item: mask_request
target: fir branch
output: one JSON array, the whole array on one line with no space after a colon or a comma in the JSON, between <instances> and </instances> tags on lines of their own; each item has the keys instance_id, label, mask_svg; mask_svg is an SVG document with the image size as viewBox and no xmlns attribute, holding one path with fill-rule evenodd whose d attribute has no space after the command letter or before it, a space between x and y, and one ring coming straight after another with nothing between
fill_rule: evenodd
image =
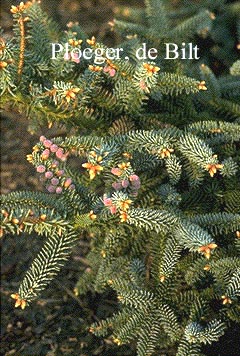
<instances>
[{"instance_id":1,"label":"fir branch","mask_svg":"<svg viewBox=\"0 0 240 356\"><path fill-rule=\"evenodd\" d=\"M127 223L131 225L134 225L140 228L143 228L147 230L154 230L157 232L164 231L168 231L172 229L177 222L179 220L175 216L165 211L161 211L148 209L141 209L138 208L134 209L130 209L128 212L128 216Z\"/></svg>"},{"instance_id":2,"label":"fir branch","mask_svg":"<svg viewBox=\"0 0 240 356\"><path fill-rule=\"evenodd\" d=\"M39 293L46 288L46 287L55 277L65 262L68 258L73 246L76 241L76 233L70 230L64 232L60 231L51 234L52 235L46 242L36 258L34 260L30 268L24 278L19 288L18 294L21 299L26 301L27 303L31 302L38 297Z\"/></svg>"}]
</instances>

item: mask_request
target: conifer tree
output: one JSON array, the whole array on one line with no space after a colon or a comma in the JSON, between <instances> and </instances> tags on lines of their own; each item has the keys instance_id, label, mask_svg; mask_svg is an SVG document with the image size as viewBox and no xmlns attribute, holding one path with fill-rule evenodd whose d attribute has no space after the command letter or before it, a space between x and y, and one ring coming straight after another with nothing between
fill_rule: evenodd
<instances>
[{"instance_id":1,"label":"conifer tree","mask_svg":"<svg viewBox=\"0 0 240 356\"><path fill-rule=\"evenodd\" d=\"M112 335L113 340L119 345L136 341L137 356L156 355L162 352L179 356L203 355L203 346L218 341L228 328L239 321L240 249L240 172L239 165L240 119L239 62L226 63L228 74L218 77L211 68L211 62L172 60L163 60L164 50L162 43L171 42L180 45L185 41L206 35L206 27L213 36L219 23L214 25L223 4L232 19L237 20L237 5L219 1L214 6L208 1L186 9L184 21L179 22L184 9L168 10L164 1L146 0L146 10L130 10L127 21L117 19L111 25L126 37L121 46L124 50L124 57L111 60L107 58L107 47L93 38L88 38L77 24L69 23L67 32L61 34L57 26L42 12L39 4L34 2L21 3L11 8L14 20L14 38L8 42L2 41L1 52L2 99L26 113L29 119L30 130L39 130L39 126L57 124L75 129L75 135L49 138L42 135L27 158L45 182L47 192L13 192L2 197L1 234L35 233L45 237L45 242L29 268L17 292L12 294L16 307L24 308L36 299L54 278L83 234L89 236L90 251L88 255L89 267L79 280L74 291L78 296L89 291L102 292L110 288L116 292L119 306L113 316L90 326L89 331L98 336ZM67 44L69 49L90 47L96 54L91 60L77 58L69 52L56 54L56 60L51 60L51 42ZM136 52L143 42L159 52L155 61L136 59ZM76 168L71 166L71 156L79 160ZM217 54L222 62L225 57Z\"/></svg>"}]
</instances>

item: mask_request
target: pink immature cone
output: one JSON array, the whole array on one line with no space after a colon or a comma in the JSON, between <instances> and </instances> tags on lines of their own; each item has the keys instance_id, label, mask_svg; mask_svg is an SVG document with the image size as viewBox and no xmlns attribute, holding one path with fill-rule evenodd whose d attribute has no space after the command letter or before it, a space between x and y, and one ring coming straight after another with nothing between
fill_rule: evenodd
<instances>
[{"instance_id":1,"label":"pink immature cone","mask_svg":"<svg viewBox=\"0 0 240 356\"><path fill-rule=\"evenodd\" d=\"M46 137L44 136L40 136L40 140L39 138L40 142L44 142L42 141L46 140Z\"/></svg>"},{"instance_id":2,"label":"pink immature cone","mask_svg":"<svg viewBox=\"0 0 240 356\"><path fill-rule=\"evenodd\" d=\"M79 57L77 53L68 53L70 52L64 54L64 60L67 61L71 59L71 61L72 61L78 64L79 62L80 64L80 60Z\"/></svg>"},{"instance_id":3,"label":"pink immature cone","mask_svg":"<svg viewBox=\"0 0 240 356\"><path fill-rule=\"evenodd\" d=\"M51 166L52 168L56 168L59 164L60 163L56 160L54 160Z\"/></svg>"},{"instance_id":4,"label":"pink immature cone","mask_svg":"<svg viewBox=\"0 0 240 356\"><path fill-rule=\"evenodd\" d=\"M71 59L70 53L66 52L65 51L64 57L63 57L65 61L67 61Z\"/></svg>"},{"instance_id":5,"label":"pink immature cone","mask_svg":"<svg viewBox=\"0 0 240 356\"><path fill-rule=\"evenodd\" d=\"M76 63L79 64L80 62L80 61L79 57L77 53L71 53L71 60Z\"/></svg>"},{"instance_id":6,"label":"pink immature cone","mask_svg":"<svg viewBox=\"0 0 240 356\"><path fill-rule=\"evenodd\" d=\"M59 194L61 194L63 190L62 187L57 187L56 189L56 193Z\"/></svg>"},{"instance_id":7,"label":"pink immature cone","mask_svg":"<svg viewBox=\"0 0 240 356\"><path fill-rule=\"evenodd\" d=\"M116 72L116 70L110 66L106 66L106 68L105 66L103 70L105 73L109 73L110 77L111 77L115 76Z\"/></svg>"},{"instance_id":8,"label":"pink immature cone","mask_svg":"<svg viewBox=\"0 0 240 356\"><path fill-rule=\"evenodd\" d=\"M49 149L45 149L42 153L41 157L43 160L47 160L49 157L50 152Z\"/></svg>"},{"instance_id":9,"label":"pink immature cone","mask_svg":"<svg viewBox=\"0 0 240 356\"><path fill-rule=\"evenodd\" d=\"M64 170L58 170L56 173L57 176L59 177L63 175L64 174Z\"/></svg>"},{"instance_id":10,"label":"pink immature cone","mask_svg":"<svg viewBox=\"0 0 240 356\"><path fill-rule=\"evenodd\" d=\"M132 182L136 181L140 181L140 180L139 176L138 176L134 174L129 176L129 180Z\"/></svg>"},{"instance_id":11,"label":"pink immature cone","mask_svg":"<svg viewBox=\"0 0 240 356\"><path fill-rule=\"evenodd\" d=\"M62 148L58 148L58 149L55 154L57 155L55 156L59 159L61 159L63 157L64 153L63 149Z\"/></svg>"},{"instance_id":12,"label":"pink immature cone","mask_svg":"<svg viewBox=\"0 0 240 356\"><path fill-rule=\"evenodd\" d=\"M109 73L110 77L111 77L115 76L116 72L117 71L113 68L112 67L109 71Z\"/></svg>"},{"instance_id":13,"label":"pink immature cone","mask_svg":"<svg viewBox=\"0 0 240 356\"><path fill-rule=\"evenodd\" d=\"M112 168L111 171L111 173L117 176L120 176L122 173L121 169L117 168Z\"/></svg>"},{"instance_id":14,"label":"pink immature cone","mask_svg":"<svg viewBox=\"0 0 240 356\"><path fill-rule=\"evenodd\" d=\"M129 175L129 180L131 181L133 188L138 189L139 189L141 185L140 178L136 175L131 175L130 177Z\"/></svg>"},{"instance_id":15,"label":"pink immature cone","mask_svg":"<svg viewBox=\"0 0 240 356\"><path fill-rule=\"evenodd\" d=\"M38 173L42 173L45 172L45 168L46 169L44 165L40 165L38 166L37 166L36 170Z\"/></svg>"},{"instance_id":16,"label":"pink immature cone","mask_svg":"<svg viewBox=\"0 0 240 356\"><path fill-rule=\"evenodd\" d=\"M49 185L47 188L48 192L50 193L54 193L56 191L56 187L52 185Z\"/></svg>"},{"instance_id":17,"label":"pink immature cone","mask_svg":"<svg viewBox=\"0 0 240 356\"><path fill-rule=\"evenodd\" d=\"M125 179L125 180L122 181L121 184L123 188L127 188L129 185L129 181Z\"/></svg>"},{"instance_id":18,"label":"pink immature cone","mask_svg":"<svg viewBox=\"0 0 240 356\"><path fill-rule=\"evenodd\" d=\"M115 214L117 211L117 210L116 206L111 206L110 209L111 214Z\"/></svg>"},{"instance_id":19,"label":"pink immature cone","mask_svg":"<svg viewBox=\"0 0 240 356\"><path fill-rule=\"evenodd\" d=\"M51 179L53 177L53 173L51 171L47 171L45 174L45 176L47 179Z\"/></svg>"},{"instance_id":20,"label":"pink immature cone","mask_svg":"<svg viewBox=\"0 0 240 356\"><path fill-rule=\"evenodd\" d=\"M69 187L70 190L74 190L75 189L75 185L73 184L72 183Z\"/></svg>"},{"instance_id":21,"label":"pink immature cone","mask_svg":"<svg viewBox=\"0 0 240 356\"><path fill-rule=\"evenodd\" d=\"M55 186L58 185L59 181L59 179L57 178L52 178L51 180L51 184Z\"/></svg>"},{"instance_id":22,"label":"pink immature cone","mask_svg":"<svg viewBox=\"0 0 240 356\"><path fill-rule=\"evenodd\" d=\"M64 153L60 159L62 160L60 161L66 161L68 156L68 153L65 154Z\"/></svg>"},{"instance_id":23,"label":"pink immature cone","mask_svg":"<svg viewBox=\"0 0 240 356\"><path fill-rule=\"evenodd\" d=\"M112 206L112 200L109 198L104 198L103 201L104 205L107 206Z\"/></svg>"},{"instance_id":24,"label":"pink immature cone","mask_svg":"<svg viewBox=\"0 0 240 356\"><path fill-rule=\"evenodd\" d=\"M47 148L48 148L52 145L52 141L46 139L43 141L43 145Z\"/></svg>"},{"instance_id":25,"label":"pink immature cone","mask_svg":"<svg viewBox=\"0 0 240 356\"><path fill-rule=\"evenodd\" d=\"M121 190L122 188L122 184L119 182L114 182L113 184L112 182L112 187L116 190Z\"/></svg>"},{"instance_id":26,"label":"pink immature cone","mask_svg":"<svg viewBox=\"0 0 240 356\"><path fill-rule=\"evenodd\" d=\"M56 144L52 144L50 147L50 151L54 153L55 152L57 152L58 148L59 148Z\"/></svg>"}]
</instances>

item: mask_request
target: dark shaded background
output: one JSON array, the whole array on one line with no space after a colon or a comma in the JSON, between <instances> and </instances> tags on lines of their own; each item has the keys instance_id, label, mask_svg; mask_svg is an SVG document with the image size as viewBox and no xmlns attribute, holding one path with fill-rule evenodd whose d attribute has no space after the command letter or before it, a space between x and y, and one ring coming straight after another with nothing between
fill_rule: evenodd
<instances>
[{"instance_id":1,"label":"dark shaded background","mask_svg":"<svg viewBox=\"0 0 240 356\"><path fill-rule=\"evenodd\" d=\"M110 34L110 29L107 23L114 18L114 14L117 10L118 6L144 6L144 0L104 0L52 0L41 0L42 8L64 28L69 21L78 21L84 30L90 35L98 35L102 39L107 39ZM2 0L1 22L3 27L9 30L11 29L11 25L12 17L9 11L11 5L19 4L19 1L14 1Z\"/></svg>"}]
</instances>

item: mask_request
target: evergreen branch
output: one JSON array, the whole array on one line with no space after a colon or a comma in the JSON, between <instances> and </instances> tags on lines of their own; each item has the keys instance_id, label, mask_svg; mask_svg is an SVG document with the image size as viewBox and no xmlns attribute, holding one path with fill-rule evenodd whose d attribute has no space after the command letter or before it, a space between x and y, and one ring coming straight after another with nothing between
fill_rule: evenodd
<instances>
[{"instance_id":1,"label":"evergreen branch","mask_svg":"<svg viewBox=\"0 0 240 356\"><path fill-rule=\"evenodd\" d=\"M202 10L194 16L193 16L186 20L181 23L171 30L170 35L171 37L175 38L179 41L181 39L185 41L189 38L194 34L198 32L202 29L208 27L206 28L210 28L212 21L211 17L212 17L210 12L206 10Z\"/></svg>"},{"instance_id":2,"label":"evergreen branch","mask_svg":"<svg viewBox=\"0 0 240 356\"><path fill-rule=\"evenodd\" d=\"M162 282L173 273L179 260L181 256L180 257L181 248L179 244L174 237L170 239L170 237L167 241L164 254L163 255L161 262L159 265L159 278Z\"/></svg>"},{"instance_id":3,"label":"evergreen branch","mask_svg":"<svg viewBox=\"0 0 240 356\"><path fill-rule=\"evenodd\" d=\"M178 220L175 216L165 211L146 209L141 209L137 208L135 209L130 209L128 212L128 217L127 222L128 224L137 226L139 228L143 228L148 231L149 230L155 230L156 232L165 231L170 231L174 226Z\"/></svg>"},{"instance_id":4,"label":"evergreen branch","mask_svg":"<svg viewBox=\"0 0 240 356\"><path fill-rule=\"evenodd\" d=\"M163 2L164 1L158 0L145 0L146 13L148 18L148 22L151 27L162 36L166 36L169 26L167 15Z\"/></svg>"},{"instance_id":5,"label":"evergreen branch","mask_svg":"<svg viewBox=\"0 0 240 356\"><path fill-rule=\"evenodd\" d=\"M178 348L176 356L190 356L188 355L197 356L202 356L202 353L200 353L201 349L200 345L196 344L193 344L187 341L186 337L184 335L181 340Z\"/></svg>"},{"instance_id":6,"label":"evergreen branch","mask_svg":"<svg viewBox=\"0 0 240 356\"><path fill-rule=\"evenodd\" d=\"M229 282L227 286L225 295L232 300L237 299L237 297L240 297L240 266L238 266L238 267L234 272L232 277Z\"/></svg>"},{"instance_id":7,"label":"evergreen branch","mask_svg":"<svg viewBox=\"0 0 240 356\"><path fill-rule=\"evenodd\" d=\"M240 229L240 216L239 214L235 214L222 212L223 213L219 213L199 214L191 218L192 222L199 225L204 228L207 228L212 234L216 235L224 233L233 232Z\"/></svg>"},{"instance_id":8,"label":"evergreen branch","mask_svg":"<svg viewBox=\"0 0 240 356\"><path fill-rule=\"evenodd\" d=\"M40 292L45 289L48 284L53 280L69 256L73 246L76 241L76 233L70 230L63 231L65 232L52 233L51 237L47 240L43 247L36 258L34 260L30 268L24 278L19 288L18 293L21 300L24 300L28 303L36 299Z\"/></svg>"},{"instance_id":9,"label":"evergreen branch","mask_svg":"<svg viewBox=\"0 0 240 356\"><path fill-rule=\"evenodd\" d=\"M196 93L199 92L199 81L193 78L188 77L183 75L179 75L174 73L160 73L159 76L157 86L154 90L158 90L163 94L167 95L176 96L183 94L181 93L185 93L188 95L192 93Z\"/></svg>"},{"instance_id":10,"label":"evergreen branch","mask_svg":"<svg viewBox=\"0 0 240 356\"><path fill-rule=\"evenodd\" d=\"M135 309L134 312L130 312L126 309L128 317L126 318L125 322L120 324L120 323L115 327L116 331L115 334L118 341L122 344L128 343L136 338L136 336L142 328L142 324L146 317L146 313L145 310L138 310L138 312L137 313Z\"/></svg>"},{"instance_id":11,"label":"evergreen branch","mask_svg":"<svg viewBox=\"0 0 240 356\"><path fill-rule=\"evenodd\" d=\"M142 308L146 310L154 304L156 303L156 299L152 293L146 290L142 290L138 288L129 288L129 284L125 281L118 279L116 279L111 281L111 286L117 291L118 295L118 299L122 304L126 304L128 306L139 309L143 309Z\"/></svg>"},{"instance_id":12,"label":"evergreen branch","mask_svg":"<svg viewBox=\"0 0 240 356\"><path fill-rule=\"evenodd\" d=\"M214 341L216 341L224 334L226 326L224 323L219 320L212 320L212 321L208 323L206 327L201 326L201 325L195 322L193 322L187 325L185 329L185 336L187 340L191 343L199 343L210 344Z\"/></svg>"},{"instance_id":13,"label":"evergreen branch","mask_svg":"<svg viewBox=\"0 0 240 356\"><path fill-rule=\"evenodd\" d=\"M159 320L156 316L157 315L153 315L146 317L145 318L142 322L142 327L139 333L138 332L137 351L137 356L139 356L152 355L159 341L159 337L161 333L160 321Z\"/></svg>"},{"instance_id":14,"label":"evergreen branch","mask_svg":"<svg viewBox=\"0 0 240 356\"><path fill-rule=\"evenodd\" d=\"M236 60L238 61L234 62L230 69L230 71L231 75L235 76L239 76L240 74L240 60Z\"/></svg>"},{"instance_id":15,"label":"evergreen branch","mask_svg":"<svg viewBox=\"0 0 240 356\"><path fill-rule=\"evenodd\" d=\"M195 224L185 223L180 223L174 230L174 234L181 245L182 243L184 247L190 249L190 251L199 251L200 246L207 246L215 243L211 235L206 231Z\"/></svg>"}]
</instances>

